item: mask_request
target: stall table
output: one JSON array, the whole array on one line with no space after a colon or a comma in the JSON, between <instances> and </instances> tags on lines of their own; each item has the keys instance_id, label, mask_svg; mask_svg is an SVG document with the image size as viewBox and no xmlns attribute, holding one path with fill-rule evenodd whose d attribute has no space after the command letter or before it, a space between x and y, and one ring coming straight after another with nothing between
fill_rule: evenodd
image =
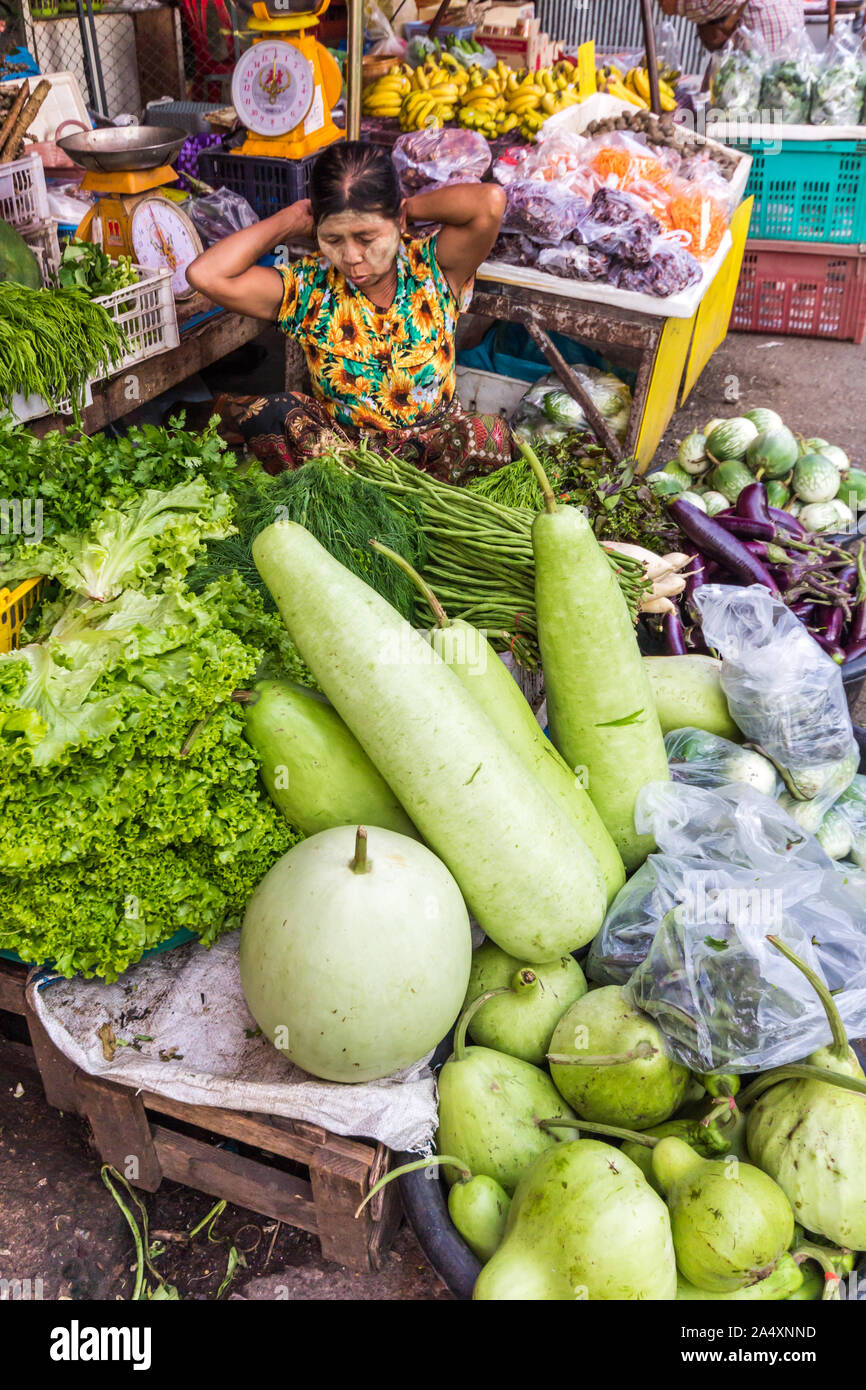
<instances>
[{"instance_id":1,"label":"stall table","mask_svg":"<svg viewBox=\"0 0 866 1390\"><path fill-rule=\"evenodd\" d=\"M202 314L203 306L199 296L198 304L177 306L181 337L177 347L129 367L115 376L92 387L93 403L82 412L84 433L93 434L256 338L268 326L261 321L239 314L219 310L185 328L184 323ZM52 414L29 420L26 427L40 438L52 430L67 428L70 423L70 417Z\"/></svg>"}]
</instances>

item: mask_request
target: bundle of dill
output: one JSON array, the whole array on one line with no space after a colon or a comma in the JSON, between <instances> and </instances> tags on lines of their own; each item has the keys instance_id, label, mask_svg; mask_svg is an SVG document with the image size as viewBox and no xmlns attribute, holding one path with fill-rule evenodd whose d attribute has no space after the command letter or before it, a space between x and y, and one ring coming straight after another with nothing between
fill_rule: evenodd
<instances>
[{"instance_id":1,"label":"bundle of dill","mask_svg":"<svg viewBox=\"0 0 866 1390\"><path fill-rule=\"evenodd\" d=\"M269 611L275 607L252 559L252 544L258 534L274 521L287 520L303 525L333 557L369 585L409 620L414 613L415 595L412 583L394 564L371 548L370 541L375 538L417 566L423 561L423 532L413 510L396 507L383 490L344 468L336 455L326 454L294 470L271 476L258 467L240 476L231 491L236 503L234 521L239 534L209 544L206 553L188 577L189 586L198 590L227 572L237 571L248 585L262 594Z\"/></svg>"}]
</instances>

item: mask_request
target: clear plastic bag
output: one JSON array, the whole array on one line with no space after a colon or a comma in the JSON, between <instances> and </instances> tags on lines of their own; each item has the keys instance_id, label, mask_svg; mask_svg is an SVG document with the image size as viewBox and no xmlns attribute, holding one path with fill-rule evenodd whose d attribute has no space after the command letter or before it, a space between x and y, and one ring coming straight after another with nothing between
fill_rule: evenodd
<instances>
[{"instance_id":1,"label":"clear plastic bag","mask_svg":"<svg viewBox=\"0 0 866 1390\"><path fill-rule=\"evenodd\" d=\"M817 836L828 854L835 859L848 859L861 869L866 869L866 777L858 772L832 808L825 816ZM838 847L839 821L847 832L847 843L843 843L843 852L838 854L834 852ZM825 842L832 839L832 847Z\"/></svg>"},{"instance_id":2,"label":"clear plastic bag","mask_svg":"<svg viewBox=\"0 0 866 1390\"><path fill-rule=\"evenodd\" d=\"M810 117L812 124L845 126L858 124L866 92L866 68L863 55L851 30L840 26L824 51L817 59L811 98Z\"/></svg>"},{"instance_id":3,"label":"clear plastic bag","mask_svg":"<svg viewBox=\"0 0 866 1390\"><path fill-rule=\"evenodd\" d=\"M820 819L849 785L858 766L859 754L851 723L840 667L822 650L788 608L759 584L746 587L709 585L698 590L694 600L699 611L704 638L722 657L721 683L737 726L776 765L793 799L812 803L811 811Z\"/></svg>"},{"instance_id":4,"label":"clear plastic bag","mask_svg":"<svg viewBox=\"0 0 866 1390\"><path fill-rule=\"evenodd\" d=\"M538 380L524 395L513 413L511 425L520 429L519 437L525 439L537 434L547 440L562 439L570 430L590 428L581 404L571 396L557 376L549 375ZM629 386L614 374L596 367L573 364L572 369L613 432L622 440L627 430L632 398Z\"/></svg>"},{"instance_id":5,"label":"clear plastic bag","mask_svg":"<svg viewBox=\"0 0 866 1390\"><path fill-rule=\"evenodd\" d=\"M591 282L606 279L611 259L604 253L587 246L565 241L558 246L542 248L538 253L537 260L538 269L561 277Z\"/></svg>"},{"instance_id":6,"label":"clear plastic bag","mask_svg":"<svg viewBox=\"0 0 866 1390\"><path fill-rule=\"evenodd\" d=\"M519 180L508 185L506 192L506 207L501 226L501 232L526 236L539 245L556 246L577 231L588 212L587 204L563 188L533 180Z\"/></svg>"},{"instance_id":7,"label":"clear plastic bag","mask_svg":"<svg viewBox=\"0 0 866 1390\"><path fill-rule=\"evenodd\" d=\"M565 180L572 172L585 170L584 149L588 142L586 137L563 130L543 143L528 148L520 161L518 178L522 180L537 180L541 182L555 182ZM494 177L506 184L514 180L508 176L508 166L498 159L494 171ZM515 151L509 151L507 158L514 155Z\"/></svg>"},{"instance_id":8,"label":"clear plastic bag","mask_svg":"<svg viewBox=\"0 0 866 1390\"><path fill-rule=\"evenodd\" d=\"M488 259L493 262L526 267L536 267L539 255L539 248L526 237L520 234L500 234L489 255Z\"/></svg>"},{"instance_id":9,"label":"clear plastic bag","mask_svg":"<svg viewBox=\"0 0 866 1390\"><path fill-rule=\"evenodd\" d=\"M765 795L776 798L783 790L783 783L772 763L758 753L721 737L693 727L686 727L668 733L665 737L665 746L672 777L675 781L695 786L713 789L734 783L750 785Z\"/></svg>"},{"instance_id":10,"label":"clear plastic bag","mask_svg":"<svg viewBox=\"0 0 866 1390\"><path fill-rule=\"evenodd\" d=\"M188 208L189 214L197 230L206 244L211 245L234 233L257 223L260 219L246 199L225 187L220 187L211 194L193 199Z\"/></svg>"},{"instance_id":11,"label":"clear plastic bag","mask_svg":"<svg viewBox=\"0 0 866 1390\"><path fill-rule=\"evenodd\" d=\"M845 990L838 1001L853 1037L866 1030L866 934L864 930L865 876L853 869L841 874L814 838L803 833L780 805L751 787L733 785L713 790L671 782L647 784L638 797L636 828L655 837L659 849L618 895L591 950L586 969L593 979L620 983L629 966L628 993L635 1005L655 1018L677 1058L695 1070L751 1071L794 1061L828 1040L822 1007L805 980L765 939L774 931L824 976L830 988Z\"/></svg>"},{"instance_id":12,"label":"clear plastic bag","mask_svg":"<svg viewBox=\"0 0 866 1390\"><path fill-rule=\"evenodd\" d=\"M651 259L655 242L661 230L659 222L648 213L641 210L633 195L605 186L593 195L588 212L580 222L579 237L583 243L618 259L627 266L646 266Z\"/></svg>"},{"instance_id":13,"label":"clear plastic bag","mask_svg":"<svg viewBox=\"0 0 866 1390\"><path fill-rule=\"evenodd\" d=\"M364 0L365 39L370 43L368 54L378 57L390 56L402 59L406 53L407 45L405 41L397 36L388 18L374 0Z\"/></svg>"},{"instance_id":14,"label":"clear plastic bag","mask_svg":"<svg viewBox=\"0 0 866 1390\"><path fill-rule=\"evenodd\" d=\"M731 40L712 58L710 80L711 106L727 120L743 121L755 117L760 103L762 80L762 68L758 56L753 52L751 43L744 43L739 33L736 40Z\"/></svg>"},{"instance_id":15,"label":"clear plastic bag","mask_svg":"<svg viewBox=\"0 0 866 1390\"><path fill-rule=\"evenodd\" d=\"M770 118L785 124L803 124L809 122L813 82L816 70L817 54L804 29L793 31L785 44L774 52L769 68L764 70L760 96L760 105L763 111L774 113Z\"/></svg>"},{"instance_id":16,"label":"clear plastic bag","mask_svg":"<svg viewBox=\"0 0 866 1390\"><path fill-rule=\"evenodd\" d=\"M467 182L481 182L490 167L491 157L489 144L478 132L449 128L440 129L430 128L401 135L394 144L393 160L398 172L404 193L408 196L434 187Z\"/></svg>"},{"instance_id":17,"label":"clear plastic bag","mask_svg":"<svg viewBox=\"0 0 866 1390\"><path fill-rule=\"evenodd\" d=\"M608 277L609 282L619 288L664 298L683 291L702 279L703 273L700 263L682 244L676 237L666 235L653 238L650 242L647 261L637 265L626 259L615 259L611 261Z\"/></svg>"}]
</instances>

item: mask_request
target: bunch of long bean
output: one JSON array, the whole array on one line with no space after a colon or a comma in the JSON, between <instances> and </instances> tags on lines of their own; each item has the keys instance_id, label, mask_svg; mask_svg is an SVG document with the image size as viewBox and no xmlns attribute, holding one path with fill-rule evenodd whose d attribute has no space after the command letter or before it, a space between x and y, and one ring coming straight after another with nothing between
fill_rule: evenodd
<instances>
[{"instance_id":1,"label":"bunch of long bean","mask_svg":"<svg viewBox=\"0 0 866 1390\"><path fill-rule=\"evenodd\" d=\"M460 487L440 481L389 452L379 455L363 444L338 456L341 462L383 489L422 522L425 551L421 573L451 617L461 618L486 631L489 641L500 650L510 649L524 665L537 665L538 656L531 529L535 513L531 510L502 506ZM633 618L650 587L640 561L628 556L608 554ZM420 621L429 622L433 614L420 594L415 611Z\"/></svg>"},{"instance_id":2,"label":"bunch of long bean","mask_svg":"<svg viewBox=\"0 0 866 1390\"><path fill-rule=\"evenodd\" d=\"M87 380L106 374L126 350L125 334L105 310L78 289L33 290L11 282L0 282L0 402L7 407L16 393L42 396L53 409L69 398L77 414L80 409Z\"/></svg>"}]
</instances>

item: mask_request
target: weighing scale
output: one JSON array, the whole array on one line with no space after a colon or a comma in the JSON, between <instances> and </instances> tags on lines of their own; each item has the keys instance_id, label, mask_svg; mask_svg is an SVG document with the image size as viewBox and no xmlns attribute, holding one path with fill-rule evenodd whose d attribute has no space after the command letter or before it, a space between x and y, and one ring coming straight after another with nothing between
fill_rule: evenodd
<instances>
[{"instance_id":1,"label":"weighing scale","mask_svg":"<svg viewBox=\"0 0 866 1390\"><path fill-rule=\"evenodd\" d=\"M87 171L80 187L96 195L97 200L76 229L75 237L101 245L108 256L129 255L135 264L150 269L170 268L172 272L172 289L177 299L184 299L196 293L186 280L186 268L205 248L192 220L163 192L163 186L175 182L178 176L168 163L189 136L175 128L144 126L99 128L62 137L56 142L70 158Z\"/></svg>"},{"instance_id":2,"label":"weighing scale","mask_svg":"<svg viewBox=\"0 0 866 1390\"><path fill-rule=\"evenodd\" d=\"M339 67L326 48L317 41L313 32L331 0L323 0L312 10L300 8L310 0L252 0L252 15L246 27L258 36L235 65L231 87L232 105L249 133L239 152L245 155L300 159L344 136L334 123L330 113L340 96L343 83ZM250 0L239 0L249 14Z\"/></svg>"}]
</instances>

